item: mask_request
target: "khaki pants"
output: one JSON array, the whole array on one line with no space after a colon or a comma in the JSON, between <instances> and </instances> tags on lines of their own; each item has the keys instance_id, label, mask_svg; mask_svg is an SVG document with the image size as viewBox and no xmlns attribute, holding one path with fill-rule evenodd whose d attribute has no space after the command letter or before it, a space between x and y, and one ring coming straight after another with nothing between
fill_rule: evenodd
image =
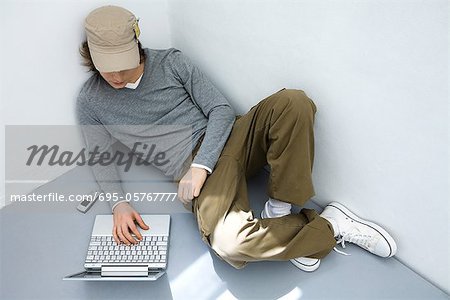
<instances>
[{"instance_id":1,"label":"khaki pants","mask_svg":"<svg viewBox=\"0 0 450 300\"><path fill-rule=\"evenodd\" d=\"M315 104L301 90L283 89L262 100L243 116L237 116L230 135L213 172L207 179L199 196L193 199L191 208L196 217L203 241L209 245L219 257L236 268L243 268L249 261L268 260L286 260L297 257L323 258L332 250L336 243L330 223L318 215L314 210L302 209L300 213L277 218L260 219L258 211L256 218L250 207L247 192L246 179L258 172L268 163L271 168L267 194L272 198L300 206L314 195L311 174L314 156L314 145L313 126L316 109Z\"/></svg>"}]
</instances>

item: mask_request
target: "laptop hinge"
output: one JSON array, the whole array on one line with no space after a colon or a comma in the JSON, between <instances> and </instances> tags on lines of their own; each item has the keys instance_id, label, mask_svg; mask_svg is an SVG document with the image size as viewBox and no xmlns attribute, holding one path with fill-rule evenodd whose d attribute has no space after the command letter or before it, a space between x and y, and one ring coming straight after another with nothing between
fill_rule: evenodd
<instances>
[{"instance_id":1,"label":"laptop hinge","mask_svg":"<svg viewBox=\"0 0 450 300\"><path fill-rule=\"evenodd\" d=\"M101 267L101 276L148 276L148 266L146 265L132 265L134 266L126 265L120 266L114 265L116 266L110 265L111 266L105 265Z\"/></svg>"}]
</instances>

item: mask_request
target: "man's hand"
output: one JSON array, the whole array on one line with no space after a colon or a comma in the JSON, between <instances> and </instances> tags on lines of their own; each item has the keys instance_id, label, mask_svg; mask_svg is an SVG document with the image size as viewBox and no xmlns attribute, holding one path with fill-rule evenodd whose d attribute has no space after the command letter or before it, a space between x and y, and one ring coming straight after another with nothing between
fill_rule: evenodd
<instances>
[{"instance_id":1,"label":"man's hand","mask_svg":"<svg viewBox=\"0 0 450 300\"><path fill-rule=\"evenodd\" d=\"M114 225L113 226L113 233L114 239L118 245L122 242L127 245L139 243L133 237L130 232L134 233L138 240L142 240L142 236L136 226L134 222L135 220L142 229L147 230L150 228L145 224L140 215L128 202L123 202L118 204L114 209L113 214Z\"/></svg>"},{"instance_id":2,"label":"man's hand","mask_svg":"<svg viewBox=\"0 0 450 300\"><path fill-rule=\"evenodd\" d=\"M179 182L178 191L178 197L184 205L185 204L189 203L194 197L198 197L205 181L207 176L207 172L204 168L191 167Z\"/></svg>"}]
</instances>

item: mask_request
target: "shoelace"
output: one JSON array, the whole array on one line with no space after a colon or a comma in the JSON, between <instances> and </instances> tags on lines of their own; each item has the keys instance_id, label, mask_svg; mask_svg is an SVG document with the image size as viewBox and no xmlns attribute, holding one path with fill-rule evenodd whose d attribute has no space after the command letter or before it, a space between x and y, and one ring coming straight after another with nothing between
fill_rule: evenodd
<instances>
[{"instance_id":1,"label":"shoelace","mask_svg":"<svg viewBox=\"0 0 450 300\"><path fill-rule=\"evenodd\" d=\"M341 244L342 248L346 248L345 244L346 240L347 242L354 243L364 248L364 249L368 249L371 241L374 238L369 235L366 235L354 232L349 232L345 233L344 231L339 237L336 243ZM347 256L351 255L334 247L334 249L333 250L340 254Z\"/></svg>"}]
</instances>

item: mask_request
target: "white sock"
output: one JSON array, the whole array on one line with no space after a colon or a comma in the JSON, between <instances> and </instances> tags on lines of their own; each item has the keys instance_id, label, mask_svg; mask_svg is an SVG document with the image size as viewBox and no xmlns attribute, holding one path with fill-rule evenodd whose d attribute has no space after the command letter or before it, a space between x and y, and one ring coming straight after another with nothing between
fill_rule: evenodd
<instances>
[{"instance_id":1,"label":"white sock","mask_svg":"<svg viewBox=\"0 0 450 300\"><path fill-rule=\"evenodd\" d=\"M339 228L337 223L334 219L323 216L322 217L324 218L331 224L334 232L334 237L337 237L339 234Z\"/></svg>"},{"instance_id":2,"label":"white sock","mask_svg":"<svg viewBox=\"0 0 450 300\"><path fill-rule=\"evenodd\" d=\"M289 203L283 202L269 197L269 199L267 202L266 208L269 215L269 216L273 216L280 217L285 215L289 215L291 213L291 209L292 205Z\"/></svg>"}]
</instances>

